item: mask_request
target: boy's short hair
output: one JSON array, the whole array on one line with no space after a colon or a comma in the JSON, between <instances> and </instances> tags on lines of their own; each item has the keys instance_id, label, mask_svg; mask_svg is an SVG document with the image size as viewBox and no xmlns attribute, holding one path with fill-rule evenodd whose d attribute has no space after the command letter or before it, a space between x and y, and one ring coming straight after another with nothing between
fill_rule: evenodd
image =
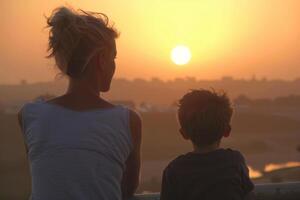
<instances>
[{"instance_id":1,"label":"boy's short hair","mask_svg":"<svg viewBox=\"0 0 300 200\"><path fill-rule=\"evenodd\" d=\"M182 129L190 138L193 144L199 147L209 145L221 139L224 133L230 129L230 123L233 111L230 100L225 93L218 93L213 90L207 90L202 89L198 90L192 90L186 94L179 100L178 119Z\"/></svg>"}]
</instances>

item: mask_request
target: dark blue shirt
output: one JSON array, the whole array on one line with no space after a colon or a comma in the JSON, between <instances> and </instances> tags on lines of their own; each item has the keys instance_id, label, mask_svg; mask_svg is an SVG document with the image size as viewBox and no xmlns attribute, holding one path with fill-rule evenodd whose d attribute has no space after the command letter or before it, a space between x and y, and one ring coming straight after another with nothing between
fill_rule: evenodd
<instances>
[{"instance_id":1,"label":"dark blue shirt","mask_svg":"<svg viewBox=\"0 0 300 200\"><path fill-rule=\"evenodd\" d=\"M189 153L179 156L168 165L164 171L163 176L161 194L161 200L213 200L217 199L228 200L238 200L243 199L247 194L253 190L254 186L249 177L249 172L244 158L240 152L229 149L219 149L208 153Z\"/></svg>"}]
</instances>

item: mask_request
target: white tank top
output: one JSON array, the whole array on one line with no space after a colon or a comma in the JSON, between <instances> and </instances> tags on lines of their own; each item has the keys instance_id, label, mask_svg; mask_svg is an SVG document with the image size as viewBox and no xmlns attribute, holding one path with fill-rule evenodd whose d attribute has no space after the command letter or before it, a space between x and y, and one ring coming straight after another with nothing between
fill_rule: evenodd
<instances>
[{"instance_id":1,"label":"white tank top","mask_svg":"<svg viewBox=\"0 0 300 200\"><path fill-rule=\"evenodd\" d=\"M29 150L28 155L30 163L32 179L32 200L117 200L121 200L121 182L125 163L133 147L131 138L131 134L129 124L129 110L123 106L85 111L76 111L57 105L41 101L25 104L22 110L24 137Z\"/></svg>"}]
</instances>

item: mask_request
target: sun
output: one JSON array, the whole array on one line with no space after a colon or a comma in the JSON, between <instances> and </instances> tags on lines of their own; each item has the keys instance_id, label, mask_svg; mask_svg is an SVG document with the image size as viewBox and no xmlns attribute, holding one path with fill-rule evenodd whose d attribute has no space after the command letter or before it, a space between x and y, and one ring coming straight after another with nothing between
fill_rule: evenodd
<instances>
[{"instance_id":1,"label":"sun","mask_svg":"<svg viewBox=\"0 0 300 200\"><path fill-rule=\"evenodd\" d=\"M171 54L171 58L173 62L177 65L184 65L188 63L190 61L191 57L191 53L188 47L187 47L183 45L178 45L172 49Z\"/></svg>"}]
</instances>

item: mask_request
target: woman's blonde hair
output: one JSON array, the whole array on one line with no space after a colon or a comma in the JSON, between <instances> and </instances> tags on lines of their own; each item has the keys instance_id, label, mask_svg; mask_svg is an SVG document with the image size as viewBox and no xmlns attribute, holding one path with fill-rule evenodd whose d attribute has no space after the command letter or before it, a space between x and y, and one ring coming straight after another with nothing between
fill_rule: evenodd
<instances>
[{"instance_id":1,"label":"woman's blonde hair","mask_svg":"<svg viewBox=\"0 0 300 200\"><path fill-rule=\"evenodd\" d=\"M105 14L85 11L81 10L76 11L70 8L64 7L60 7L55 9L47 20L48 28L50 28L49 37L48 58L53 57L55 58L56 64L63 74L65 74L73 78L77 78L81 76L87 65L90 59L96 52L107 51L112 51L112 41L118 37L118 33L114 27L109 24L109 19Z\"/></svg>"}]
</instances>

